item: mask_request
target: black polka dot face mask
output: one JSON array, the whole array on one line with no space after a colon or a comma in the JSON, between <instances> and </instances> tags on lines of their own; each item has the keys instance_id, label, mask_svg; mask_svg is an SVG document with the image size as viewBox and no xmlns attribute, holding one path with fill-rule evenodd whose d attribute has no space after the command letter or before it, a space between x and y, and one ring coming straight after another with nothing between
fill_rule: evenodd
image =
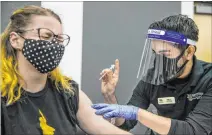
<instances>
[{"instance_id":1,"label":"black polka dot face mask","mask_svg":"<svg viewBox=\"0 0 212 135\"><path fill-rule=\"evenodd\" d=\"M40 40L26 39L24 43L24 48L23 46L22 52L26 59L41 73L47 73L54 70L59 64L63 56L65 48L64 46L59 44L55 39L51 42L43 40Z\"/></svg>"}]
</instances>

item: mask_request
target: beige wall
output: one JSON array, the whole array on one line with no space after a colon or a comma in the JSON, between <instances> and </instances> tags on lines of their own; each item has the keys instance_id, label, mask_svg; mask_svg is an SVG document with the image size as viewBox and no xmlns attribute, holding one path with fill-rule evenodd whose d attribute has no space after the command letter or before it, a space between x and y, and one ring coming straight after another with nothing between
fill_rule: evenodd
<instances>
[{"instance_id":1,"label":"beige wall","mask_svg":"<svg viewBox=\"0 0 212 135\"><path fill-rule=\"evenodd\" d=\"M209 62L212 62L212 15L195 14L194 13L194 18L193 18L197 25L199 29L199 40L197 44L197 50L196 55L198 59Z\"/></svg>"}]
</instances>

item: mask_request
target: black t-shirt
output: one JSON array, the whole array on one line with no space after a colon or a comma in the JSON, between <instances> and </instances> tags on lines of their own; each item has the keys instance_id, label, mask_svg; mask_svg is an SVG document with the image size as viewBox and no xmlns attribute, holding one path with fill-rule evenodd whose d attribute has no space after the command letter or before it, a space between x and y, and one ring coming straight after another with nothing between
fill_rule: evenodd
<instances>
[{"instance_id":1,"label":"black t-shirt","mask_svg":"<svg viewBox=\"0 0 212 135\"><path fill-rule=\"evenodd\" d=\"M79 97L78 86L75 81L70 81L70 85L72 85L73 90L74 94L69 93L62 90L57 90L53 82L48 79L45 88L39 92L35 93L24 92L19 100L12 105L6 106L4 97L2 100L1 106L2 110L2 120L1 126L2 130L2 134L21 135L19 134L26 135L39 135L43 134L54 135L65 135L76 134L76 124L78 124L77 120L76 115L78 109Z\"/></svg>"}]
</instances>

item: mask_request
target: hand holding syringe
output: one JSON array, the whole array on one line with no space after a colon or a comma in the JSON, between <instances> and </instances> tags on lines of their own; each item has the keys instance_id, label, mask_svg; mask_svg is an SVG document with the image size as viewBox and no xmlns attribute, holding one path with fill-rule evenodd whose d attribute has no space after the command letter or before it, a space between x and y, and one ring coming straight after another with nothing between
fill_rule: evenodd
<instances>
[{"instance_id":1,"label":"hand holding syringe","mask_svg":"<svg viewBox=\"0 0 212 135\"><path fill-rule=\"evenodd\" d=\"M110 65L112 66L108 69L113 70L115 67L115 65ZM99 79L100 81L107 73L106 71L106 73L102 75Z\"/></svg>"}]
</instances>

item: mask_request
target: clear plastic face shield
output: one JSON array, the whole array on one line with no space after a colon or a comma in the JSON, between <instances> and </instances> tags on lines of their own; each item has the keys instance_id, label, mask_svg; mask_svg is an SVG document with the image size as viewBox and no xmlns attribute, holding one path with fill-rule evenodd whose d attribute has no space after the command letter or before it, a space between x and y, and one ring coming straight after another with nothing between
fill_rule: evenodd
<instances>
[{"instance_id":1,"label":"clear plastic face shield","mask_svg":"<svg viewBox=\"0 0 212 135\"><path fill-rule=\"evenodd\" d=\"M143 81L154 85L158 85L163 84L179 76L183 70L187 62L188 61L184 61L180 60L184 54L185 50L186 50L187 44L194 45L195 45L195 41L188 39L183 35L179 33L171 31L153 29L149 29L148 32L146 41L143 49L142 52L140 64L137 76L138 79Z\"/></svg>"}]
</instances>

